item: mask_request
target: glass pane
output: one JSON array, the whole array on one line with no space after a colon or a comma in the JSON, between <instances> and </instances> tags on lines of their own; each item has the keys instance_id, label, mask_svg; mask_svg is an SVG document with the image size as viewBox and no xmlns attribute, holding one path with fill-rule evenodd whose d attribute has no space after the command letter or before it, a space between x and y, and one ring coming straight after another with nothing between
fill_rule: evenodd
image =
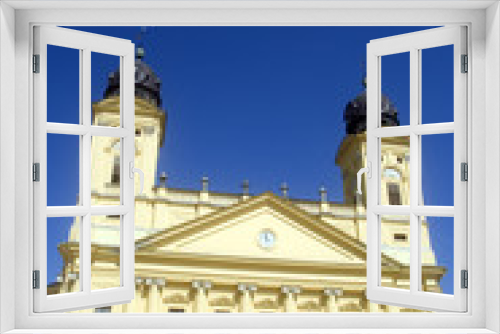
<instances>
[{"instance_id":1,"label":"glass pane","mask_svg":"<svg viewBox=\"0 0 500 334\"><path fill-rule=\"evenodd\" d=\"M381 107L382 110L381 125L385 126L410 125L410 52L381 56L381 90L382 94Z\"/></svg>"},{"instance_id":2,"label":"glass pane","mask_svg":"<svg viewBox=\"0 0 500 334\"><path fill-rule=\"evenodd\" d=\"M454 134L439 134L437 135L429 135L421 136L421 161L422 171L421 175L422 181L422 193L420 197L420 205L445 206L454 206Z\"/></svg>"},{"instance_id":3,"label":"glass pane","mask_svg":"<svg viewBox=\"0 0 500 334\"><path fill-rule=\"evenodd\" d=\"M80 227L81 217L49 217L47 220L47 295L53 295L80 291L79 276L80 234Z\"/></svg>"},{"instance_id":4,"label":"glass pane","mask_svg":"<svg viewBox=\"0 0 500 334\"><path fill-rule=\"evenodd\" d=\"M51 45L47 45L47 122L80 124L80 50Z\"/></svg>"},{"instance_id":5,"label":"glass pane","mask_svg":"<svg viewBox=\"0 0 500 334\"><path fill-rule=\"evenodd\" d=\"M80 187L80 137L75 135L53 134L47 134L47 206L71 206L80 205L79 191Z\"/></svg>"},{"instance_id":6,"label":"glass pane","mask_svg":"<svg viewBox=\"0 0 500 334\"><path fill-rule=\"evenodd\" d=\"M453 280L454 262L454 217L421 217L421 250L422 272L422 283L421 290L431 292L447 294L454 294L454 284Z\"/></svg>"},{"instance_id":7,"label":"glass pane","mask_svg":"<svg viewBox=\"0 0 500 334\"><path fill-rule=\"evenodd\" d=\"M384 287L389 287L410 290L410 284L409 270L410 266L410 220L409 216L403 215L382 215L380 221L380 230L382 259L381 260L381 278L380 285ZM403 267L398 267L391 264L391 260L396 260L403 264Z\"/></svg>"},{"instance_id":8,"label":"glass pane","mask_svg":"<svg viewBox=\"0 0 500 334\"><path fill-rule=\"evenodd\" d=\"M410 174L410 136L399 137L381 138L381 166L380 170L381 180L381 194L381 205L410 205L410 184L409 180Z\"/></svg>"},{"instance_id":9,"label":"glass pane","mask_svg":"<svg viewBox=\"0 0 500 334\"><path fill-rule=\"evenodd\" d=\"M92 125L112 127L120 127L120 57L118 56L92 52L91 55L91 91L93 104L92 111Z\"/></svg>"},{"instance_id":10,"label":"glass pane","mask_svg":"<svg viewBox=\"0 0 500 334\"><path fill-rule=\"evenodd\" d=\"M453 45L439 47L421 50L421 66L422 70L421 74L422 114L421 116L422 124L444 122L454 122L454 61L453 57L454 49Z\"/></svg>"},{"instance_id":11,"label":"glass pane","mask_svg":"<svg viewBox=\"0 0 500 334\"><path fill-rule=\"evenodd\" d=\"M91 288L94 290L117 287L121 287L120 262L121 228L121 215L114 216L91 216L91 238L92 248L91 261L92 265L91 274Z\"/></svg>"},{"instance_id":12,"label":"glass pane","mask_svg":"<svg viewBox=\"0 0 500 334\"><path fill-rule=\"evenodd\" d=\"M122 175L121 152L121 138L92 136L91 154L92 182L91 180L92 198L92 205L121 205L120 192L120 188Z\"/></svg>"}]
</instances>

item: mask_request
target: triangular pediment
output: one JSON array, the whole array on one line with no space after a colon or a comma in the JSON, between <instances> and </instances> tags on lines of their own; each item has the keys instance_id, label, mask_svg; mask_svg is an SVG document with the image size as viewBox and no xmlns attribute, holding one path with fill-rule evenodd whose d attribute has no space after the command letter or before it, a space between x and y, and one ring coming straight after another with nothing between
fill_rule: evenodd
<instances>
[{"instance_id":1,"label":"triangular pediment","mask_svg":"<svg viewBox=\"0 0 500 334\"><path fill-rule=\"evenodd\" d=\"M137 250L147 252L186 253L192 253L240 257L288 259L302 261L312 261L338 263L364 263L366 259L366 245L337 228L329 224L325 224L320 218L306 212L287 200L270 193L263 194L241 202L228 208L224 208L191 221L169 228L137 241ZM262 241L263 233L269 231L273 234L273 241L270 246ZM383 260L397 266L397 261L389 258Z\"/></svg>"}]
</instances>

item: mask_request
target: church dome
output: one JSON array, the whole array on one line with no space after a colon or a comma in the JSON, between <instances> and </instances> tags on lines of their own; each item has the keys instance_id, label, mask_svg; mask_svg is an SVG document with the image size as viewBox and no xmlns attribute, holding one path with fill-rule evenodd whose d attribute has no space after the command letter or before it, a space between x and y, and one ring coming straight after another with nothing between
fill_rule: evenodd
<instances>
[{"instance_id":1,"label":"church dome","mask_svg":"<svg viewBox=\"0 0 500 334\"><path fill-rule=\"evenodd\" d=\"M365 90L347 104L344 113L344 120L346 123L346 134L355 134L364 133L366 129L367 98ZM397 110L394 104L388 97L382 94L382 113L381 122L382 126L400 126Z\"/></svg>"},{"instance_id":2,"label":"church dome","mask_svg":"<svg viewBox=\"0 0 500 334\"><path fill-rule=\"evenodd\" d=\"M142 61L142 53L139 53L135 61L135 96L147 100L159 108L162 102L160 94L161 82L157 75L153 71L149 65ZM120 71L116 70L115 72L110 73L108 80L108 86L105 92L104 97L106 98L119 95L120 91Z\"/></svg>"}]
</instances>

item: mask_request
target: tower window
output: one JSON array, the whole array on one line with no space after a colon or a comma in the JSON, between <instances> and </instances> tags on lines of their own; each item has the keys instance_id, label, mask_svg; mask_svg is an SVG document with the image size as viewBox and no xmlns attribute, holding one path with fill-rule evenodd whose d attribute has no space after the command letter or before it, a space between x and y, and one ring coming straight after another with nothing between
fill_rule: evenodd
<instances>
[{"instance_id":1,"label":"tower window","mask_svg":"<svg viewBox=\"0 0 500 334\"><path fill-rule=\"evenodd\" d=\"M398 184L392 183L388 183L387 186L388 195L389 199L389 205L401 205L400 189Z\"/></svg>"},{"instance_id":2,"label":"tower window","mask_svg":"<svg viewBox=\"0 0 500 334\"><path fill-rule=\"evenodd\" d=\"M401 241L403 242L408 240L408 235L403 233L397 233L395 234L394 235L394 240L397 241Z\"/></svg>"},{"instance_id":3,"label":"tower window","mask_svg":"<svg viewBox=\"0 0 500 334\"><path fill-rule=\"evenodd\" d=\"M115 156L113 166L111 181L112 184L119 184L120 182L120 158L119 156Z\"/></svg>"}]
</instances>

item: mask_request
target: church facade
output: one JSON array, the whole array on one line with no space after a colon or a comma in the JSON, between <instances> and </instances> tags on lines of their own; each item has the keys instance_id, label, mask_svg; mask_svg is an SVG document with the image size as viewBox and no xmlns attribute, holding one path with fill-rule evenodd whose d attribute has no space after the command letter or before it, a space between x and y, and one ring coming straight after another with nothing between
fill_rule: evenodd
<instances>
[{"instance_id":1,"label":"church facade","mask_svg":"<svg viewBox=\"0 0 500 334\"><path fill-rule=\"evenodd\" d=\"M203 179L199 190L178 189L167 186L166 175L160 176L160 184L155 183L159 149L163 144L166 128L166 114L161 108L160 81L149 67L139 57L136 61L136 150L135 165L146 173L144 192L135 199L135 227L136 245L135 268L136 298L128 304L85 310L79 312L187 313L192 312L224 313L245 312L410 312L414 310L370 303L366 297L366 198L356 193L356 172L365 165L366 149L366 97L364 93L349 103L346 110L347 133L337 153L336 163L342 170L344 185L344 203L328 202L326 189L320 189L317 201L289 198L285 186L280 195L271 193L251 194L247 182L238 195L211 191L208 177ZM120 286L120 216L93 216L92 221L92 290ZM409 217L386 216L381 219L382 228L381 285L409 290ZM113 138L103 137L92 140L92 205L118 205L120 201L120 141ZM381 156L383 204L400 205L409 203L409 137L383 141ZM65 262L57 282L48 287L49 294L60 294L79 290L79 253L80 223L78 217L74 222L66 242L57 246ZM110 127L119 123L119 73L112 73L104 98L93 105L93 123ZM424 220L421 227L423 287L426 291L441 292L440 281L446 270L437 265L436 257L431 247L428 226ZM388 125L397 121L397 113L393 105L387 100L383 109L383 124Z\"/></svg>"}]
</instances>

